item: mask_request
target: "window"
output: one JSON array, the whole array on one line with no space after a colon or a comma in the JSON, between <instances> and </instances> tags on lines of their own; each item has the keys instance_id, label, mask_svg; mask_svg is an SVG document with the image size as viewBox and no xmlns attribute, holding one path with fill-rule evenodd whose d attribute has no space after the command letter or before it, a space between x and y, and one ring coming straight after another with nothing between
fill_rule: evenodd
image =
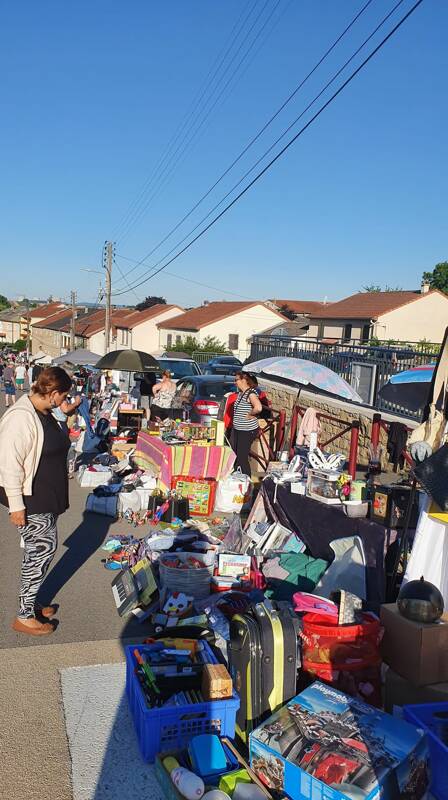
<instances>
[{"instance_id":1,"label":"window","mask_svg":"<svg viewBox=\"0 0 448 800\"><path fill-rule=\"evenodd\" d=\"M319 338L323 338L324 334L324 324L325 323L321 322L318 324L318 328L317 337Z\"/></svg>"},{"instance_id":2,"label":"window","mask_svg":"<svg viewBox=\"0 0 448 800\"><path fill-rule=\"evenodd\" d=\"M352 325L350 324L346 324L344 325L343 336L343 340L345 341L349 341L351 340L352 332Z\"/></svg>"},{"instance_id":3,"label":"window","mask_svg":"<svg viewBox=\"0 0 448 800\"><path fill-rule=\"evenodd\" d=\"M167 347L168 348L172 346L172 334L168 334L167 337L166 345Z\"/></svg>"},{"instance_id":4,"label":"window","mask_svg":"<svg viewBox=\"0 0 448 800\"><path fill-rule=\"evenodd\" d=\"M239 346L239 335L237 334L229 334L228 341L228 345L230 350L237 350Z\"/></svg>"},{"instance_id":5,"label":"window","mask_svg":"<svg viewBox=\"0 0 448 800\"><path fill-rule=\"evenodd\" d=\"M126 346L127 346L129 342L129 330L125 329L119 329L120 333L120 344Z\"/></svg>"},{"instance_id":6,"label":"window","mask_svg":"<svg viewBox=\"0 0 448 800\"><path fill-rule=\"evenodd\" d=\"M176 335L176 340L175 338L176 344L181 344L182 338L181 340L181 335Z\"/></svg>"},{"instance_id":7,"label":"window","mask_svg":"<svg viewBox=\"0 0 448 800\"><path fill-rule=\"evenodd\" d=\"M370 337L370 324L365 324L364 326L363 324L361 336L362 342L368 342Z\"/></svg>"}]
</instances>

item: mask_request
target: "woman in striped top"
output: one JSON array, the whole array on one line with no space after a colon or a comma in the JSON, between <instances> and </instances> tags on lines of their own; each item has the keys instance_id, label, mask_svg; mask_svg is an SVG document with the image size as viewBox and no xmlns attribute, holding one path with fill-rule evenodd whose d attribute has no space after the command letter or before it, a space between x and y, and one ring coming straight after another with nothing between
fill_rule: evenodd
<instances>
[{"instance_id":1,"label":"woman in striped top","mask_svg":"<svg viewBox=\"0 0 448 800\"><path fill-rule=\"evenodd\" d=\"M259 425L257 417L262 410L262 405L255 389L256 383L250 374L238 372L235 377L235 381L238 391L238 395L234 403L231 439L231 446L236 455L235 468L240 468L243 473L250 476L249 452L252 444L257 435Z\"/></svg>"}]
</instances>

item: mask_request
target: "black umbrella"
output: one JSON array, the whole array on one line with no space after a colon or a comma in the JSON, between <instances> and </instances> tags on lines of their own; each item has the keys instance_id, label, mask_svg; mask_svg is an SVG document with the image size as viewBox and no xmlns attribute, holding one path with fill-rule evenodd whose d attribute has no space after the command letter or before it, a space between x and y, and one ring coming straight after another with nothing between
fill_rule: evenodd
<instances>
[{"instance_id":1,"label":"black umbrella","mask_svg":"<svg viewBox=\"0 0 448 800\"><path fill-rule=\"evenodd\" d=\"M147 353L130 349L112 351L103 356L96 364L96 369L103 370L118 370L126 372L134 372L157 371L161 369L159 363L154 357Z\"/></svg>"}]
</instances>

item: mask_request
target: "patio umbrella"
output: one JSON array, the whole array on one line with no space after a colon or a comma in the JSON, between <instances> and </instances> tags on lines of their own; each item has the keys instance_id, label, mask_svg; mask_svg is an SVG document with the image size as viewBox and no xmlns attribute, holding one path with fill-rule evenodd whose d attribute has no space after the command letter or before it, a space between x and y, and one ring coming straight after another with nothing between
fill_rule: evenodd
<instances>
[{"instance_id":1,"label":"patio umbrella","mask_svg":"<svg viewBox=\"0 0 448 800\"><path fill-rule=\"evenodd\" d=\"M160 371L160 367L158 362L154 357L147 353L130 349L110 351L96 362L96 368L100 370L119 370L125 372L133 372Z\"/></svg>"},{"instance_id":2,"label":"patio umbrella","mask_svg":"<svg viewBox=\"0 0 448 800\"><path fill-rule=\"evenodd\" d=\"M101 357L99 354L96 354L87 349L81 348L76 349L76 350L68 352L64 355L63 355L52 360L54 365L70 364L77 366L95 365Z\"/></svg>"},{"instance_id":3,"label":"patio umbrella","mask_svg":"<svg viewBox=\"0 0 448 800\"><path fill-rule=\"evenodd\" d=\"M342 378L333 371L318 363L303 359L288 357L271 357L248 364L243 367L244 371L269 378L276 379L301 387L307 387L328 394L352 401L362 403L363 401L359 394Z\"/></svg>"},{"instance_id":4,"label":"patio umbrella","mask_svg":"<svg viewBox=\"0 0 448 800\"><path fill-rule=\"evenodd\" d=\"M412 411L417 411L423 409L429 398L430 387L434 372L435 364L430 364L417 367L394 374L390 378L379 391L379 396L385 401L402 407Z\"/></svg>"}]
</instances>

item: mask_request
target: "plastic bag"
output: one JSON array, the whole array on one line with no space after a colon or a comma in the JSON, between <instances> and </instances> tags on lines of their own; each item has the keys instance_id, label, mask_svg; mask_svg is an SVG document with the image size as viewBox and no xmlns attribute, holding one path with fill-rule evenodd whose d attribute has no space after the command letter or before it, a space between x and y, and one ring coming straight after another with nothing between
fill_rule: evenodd
<instances>
[{"instance_id":1,"label":"plastic bag","mask_svg":"<svg viewBox=\"0 0 448 800\"><path fill-rule=\"evenodd\" d=\"M239 470L226 478L218 482L214 511L220 513L240 513L243 506L249 497L251 485L250 478Z\"/></svg>"}]
</instances>

